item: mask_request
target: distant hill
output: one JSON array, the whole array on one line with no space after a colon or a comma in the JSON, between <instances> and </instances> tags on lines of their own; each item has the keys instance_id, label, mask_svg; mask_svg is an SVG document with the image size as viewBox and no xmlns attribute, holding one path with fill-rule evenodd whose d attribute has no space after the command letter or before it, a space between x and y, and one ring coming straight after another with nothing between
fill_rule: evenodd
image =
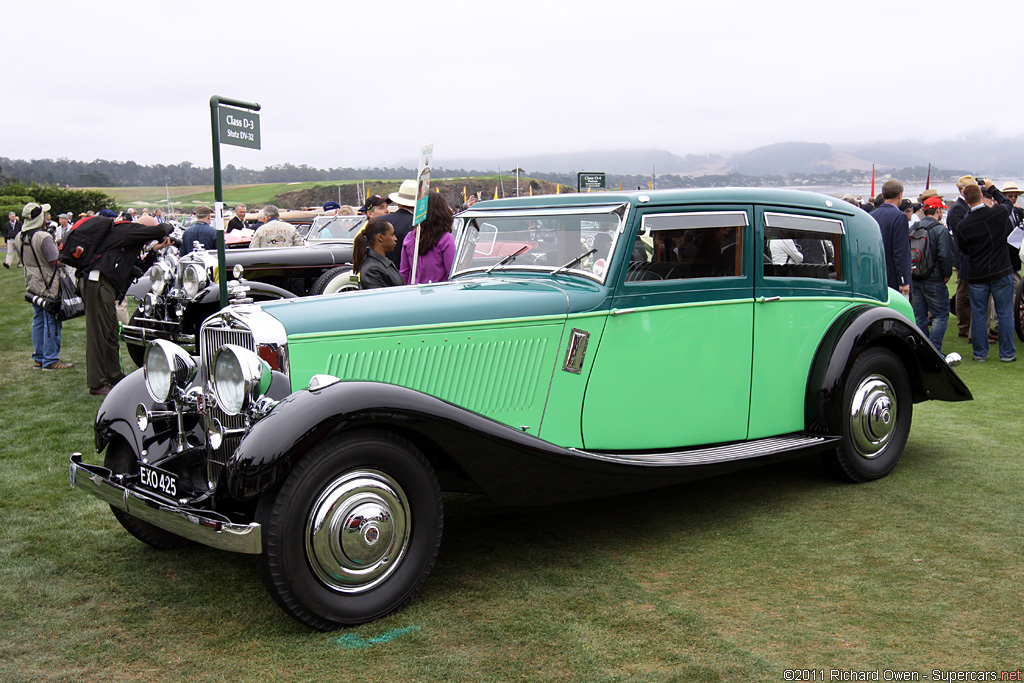
<instances>
[{"instance_id":1,"label":"distant hill","mask_svg":"<svg viewBox=\"0 0 1024 683\"><path fill-rule=\"evenodd\" d=\"M873 161L880 166L905 167L931 164L936 167L969 169L980 174L999 176L1024 176L1024 138L989 138L981 136L970 136L962 139L923 142L915 140L842 146L842 150L854 156Z\"/></svg>"},{"instance_id":2,"label":"distant hill","mask_svg":"<svg viewBox=\"0 0 1024 683\"><path fill-rule=\"evenodd\" d=\"M835 150L829 145L824 143L786 142L760 147L745 153L736 155L729 160L728 166L730 172L757 176L825 173L842 170L871 170L871 162Z\"/></svg>"},{"instance_id":3,"label":"distant hill","mask_svg":"<svg viewBox=\"0 0 1024 683\"><path fill-rule=\"evenodd\" d=\"M447 169L473 169L481 171L496 172L500 165L503 173L516 164L528 173L564 173L590 171L630 175L650 175L653 171L658 174L685 174L694 175L724 171L728 159L718 155L692 155L680 156L664 150L596 151L525 156L512 158L506 157L504 161L492 158L456 158L452 159L436 157L437 163Z\"/></svg>"}]
</instances>

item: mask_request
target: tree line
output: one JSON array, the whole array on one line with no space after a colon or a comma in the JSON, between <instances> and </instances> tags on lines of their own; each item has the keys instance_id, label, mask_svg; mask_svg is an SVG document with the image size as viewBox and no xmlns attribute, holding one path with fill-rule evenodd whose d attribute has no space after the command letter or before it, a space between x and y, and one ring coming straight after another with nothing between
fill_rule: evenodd
<instances>
[{"instance_id":1,"label":"tree line","mask_svg":"<svg viewBox=\"0 0 1024 683\"><path fill-rule=\"evenodd\" d=\"M132 161L97 160L86 162L63 158L53 159L18 160L0 157L0 185L7 181L62 187L102 187L211 185L213 181L213 168L196 166L187 160L175 165L142 165ZM320 169L305 165L281 164L268 166L260 171L229 164L221 171L224 185L373 179L398 180L416 177L416 169L401 167L336 168ZM843 185L861 184L870 179L870 172L846 170L814 173L791 173L784 175L748 175L737 173L714 175L659 175L653 179L656 188L744 186ZM648 189L652 176L608 173L606 189ZM577 180L575 173L553 173L531 172L527 170L524 175L574 188ZM928 171L925 165L885 170L902 181L925 181ZM435 177L470 177L493 175L492 171L435 168ZM932 180L955 178L968 172L960 169L931 168Z\"/></svg>"}]
</instances>

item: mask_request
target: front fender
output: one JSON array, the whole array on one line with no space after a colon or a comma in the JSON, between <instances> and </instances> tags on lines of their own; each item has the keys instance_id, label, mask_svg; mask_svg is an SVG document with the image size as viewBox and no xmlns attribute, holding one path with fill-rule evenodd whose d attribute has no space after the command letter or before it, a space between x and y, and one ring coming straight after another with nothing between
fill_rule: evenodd
<instances>
[{"instance_id":1,"label":"front fender","mask_svg":"<svg viewBox=\"0 0 1024 683\"><path fill-rule=\"evenodd\" d=\"M139 460L146 453L151 461L157 461L174 449L174 440L177 434L176 423L170 420L153 420L144 432L139 430L136 420L136 408L141 404L151 411L166 411L169 407L153 400L146 389L143 369L139 368L124 378L113 387L100 406L94 422L95 449L100 453L115 438L123 438ZM188 430L200 444L205 438L197 416L189 416L186 421Z\"/></svg>"},{"instance_id":2,"label":"front fender","mask_svg":"<svg viewBox=\"0 0 1024 683\"><path fill-rule=\"evenodd\" d=\"M838 319L823 338L814 359L806 393L805 416L809 431L829 434L829 429L840 424L843 384L848 370L857 356L866 348L878 346L888 348L898 356L906 368L911 383L914 403L928 400L961 401L973 399L969 389L915 324L899 313L888 308L876 306L863 306L852 309Z\"/></svg>"},{"instance_id":3,"label":"front fender","mask_svg":"<svg viewBox=\"0 0 1024 683\"><path fill-rule=\"evenodd\" d=\"M239 281L249 288L249 292L250 298L253 293L267 295L261 298L272 299L296 298L295 294L288 290L265 282L246 280ZM215 303L219 305L219 285L215 283L208 286L193 299L193 301L202 304L211 304Z\"/></svg>"}]
</instances>

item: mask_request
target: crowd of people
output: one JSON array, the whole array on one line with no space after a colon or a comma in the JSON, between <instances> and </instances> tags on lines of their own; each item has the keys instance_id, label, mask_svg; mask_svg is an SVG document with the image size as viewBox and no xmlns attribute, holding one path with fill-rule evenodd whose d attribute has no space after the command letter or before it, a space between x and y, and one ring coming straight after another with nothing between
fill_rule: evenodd
<instances>
[{"instance_id":1,"label":"crowd of people","mask_svg":"<svg viewBox=\"0 0 1024 683\"><path fill-rule=\"evenodd\" d=\"M1024 209L1015 205L1022 191L1013 183L1007 183L1001 191L992 181L965 175L956 181L959 194L951 209L937 191L927 189L914 203L903 197L904 187L898 180L887 180L876 200L866 207L848 194L844 199L871 212L881 230L885 252L888 286L910 297L917 324L940 353L950 313L957 315L958 336L970 338L973 361L983 362L988 359L991 344L997 343L1000 362L1016 362L1013 298L1021 277L1021 236L1024 232ZM955 269L958 276L954 297L949 296L947 284Z\"/></svg>"},{"instance_id":2,"label":"crowd of people","mask_svg":"<svg viewBox=\"0 0 1024 683\"><path fill-rule=\"evenodd\" d=\"M1024 234L1024 209L1015 205L1022 192L1013 182L999 190L992 181L963 175L957 182L959 193L951 209L938 191L926 190L914 202L903 197L904 187L898 180L888 180L873 202L865 203L847 194L844 199L872 213L883 236L888 286L910 298L916 323L941 354L950 312L956 314L958 335L970 338L975 362L988 360L990 344L997 344L1000 361L1015 362L1013 295L1021 277L1020 236ZM26 293L35 306L32 327L33 367L47 371L69 369L73 364L60 359L62 324L43 302L56 298L59 247L71 231L89 221L108 221L102 243L90 267L77 271L79 289L85 302L87 383L91 395L104 395L123 378L119 357L118 320L125 321L124 298L130 285L172 241L173 226L163 221L161 209L116 213L109 210L79 214L61 213L53 221L48 204L28 203L20 216L11 211L2 231L6 239L5 268L25 268ZM404 180L396 193L369 196L357 213L366 217L353 242L353 266L363 290L447 280L455 254L452 208L439 193L428 194L426 214L417 231L413 225L418 189L415 180ZM250 248L303 245L303 241L295 226L281 219L278 207L266 204L258 213ZM199 245L208 250L216 249L217 231L211 224L212 208L202 205L193 210L194 220L177 244L183 256ZM226 227L227 231L246 230L247 206L239 204ZM332 200L323 205L324 215L343 215L357 212ZM956 271L956 293L951 298L946 285ZM476 196L458 209L470 208Z\"/></svg>"},{"instance_id":3,"label":"crowd of people","mask_svg":"<svg viewBox=\"0 0 1024 683\"><path fill-rule=\"evenodd\" d=\"M31 202L25 205L20 220L12 211L4 230L7 243L6 269L15 264L25 270L26 295L34 309L32 329L33 367L45 371L71 369L75 364L60 359L63 326L52 303L60 299L59 271L65 267L60 260L60 249L70 238L71 231L78 229L98 236L91 248L96 257L85 267L77 271L77 286L85 305L86 333L86 369L88 390L93 395L105 395L124 377L120 362L118 329L119 313L130 285L157 257L159 251L171 244L172 225L161 222L161 211L151 216L147 210L139 217L133 208L118 214L108 209L83 214L73 223L71 213L58 214L58 222L51 221L50 205Z\"/></svg>"}]
</instances>

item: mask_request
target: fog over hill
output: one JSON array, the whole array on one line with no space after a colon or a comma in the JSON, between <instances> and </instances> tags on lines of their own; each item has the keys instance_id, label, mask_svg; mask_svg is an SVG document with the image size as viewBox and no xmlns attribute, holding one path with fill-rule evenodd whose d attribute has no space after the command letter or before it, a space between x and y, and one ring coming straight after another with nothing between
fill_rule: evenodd
<instances>
[{"instance_id":1,"label":"fog over hill","mask_svg":"<svg viewBox=\"0 0 1024 683\"><path fill-rule=\"evenodd\" d=\"M1024 138L997 139L974 136L962 139L927 142L911 140L892 142L834 146L826 143L782 142L731 155L725 153L704 155L678 154L663 150L598 151L530 156L500 160L484 158L470 159L466 158L446 159L439 155L435 157L437 163L445 168L473 169L490 171L507 170L517 165L526 172L557 173L588 171L627 175L699 175L736 173L756 176L824 173L849 170L870 171L873 162L878 170L931 165L936 168L973 170L987 175L1006 176L1024 175Z\"/></svg>"},{"instance_id":2,"label":"fog over hill","mask_svg":"<svg viewBox=\"0 0 1024 683\"><path fill-rule=\"evenodd\" d=\"M626 187L646 186L656 176L659 187L692 187L765 184L770 185L844 183L870 174L873 162L879 175L896 171L904 179L925 179L928 165L942 176L954 176L967 172L998 178L1024 178L1024 138L996 139L977 136L962 139L929 142L911 141L836 146L820 142L781 142L738 153L688 154L659 149L631 150L604 150L497 158L448 158L438 151L434 158L437 177L494 175L500 170L502 177L512 176L517 166L526 175L574 187L577 172L605 172L609 183ZM141 165L131 161L77 161L64 158L23 160L0 157L0 186L4 179L78 187L211 184L213 169L184 161L174 165ZM341 166L324 170L299 163L275 165L258 170L227 165L223 169L224 184L276 183L408 178L415 176L416 160L408 160L404 164L370 168Z\"/></svg>"}]
</instances>

